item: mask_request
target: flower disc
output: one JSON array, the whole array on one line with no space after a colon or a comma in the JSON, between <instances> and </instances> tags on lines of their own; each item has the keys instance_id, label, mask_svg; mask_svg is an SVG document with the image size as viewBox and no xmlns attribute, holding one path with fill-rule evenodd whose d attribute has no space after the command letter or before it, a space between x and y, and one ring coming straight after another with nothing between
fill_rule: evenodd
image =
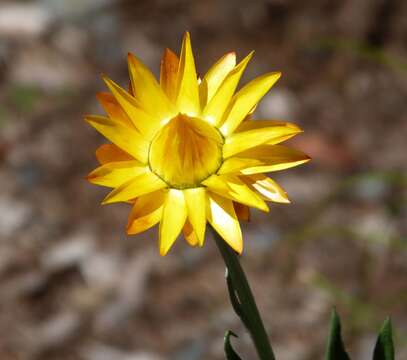
<instances>
[{"instance_id":1,"label":"flower disc","mask_svg":"<svg viewBox=\"0 0 407 360\"><path fill-rule=\"evenodd\" d=\"M167 123L156 135L151 144L149 154L149 164L152 171L172 187L179 189L198 187L200 183L218 170L222 162L222 151L223 139L218 130L213 127L205 121L198 118L192 117L182 114L178 114Z\"/></svg>"}]
</instances>

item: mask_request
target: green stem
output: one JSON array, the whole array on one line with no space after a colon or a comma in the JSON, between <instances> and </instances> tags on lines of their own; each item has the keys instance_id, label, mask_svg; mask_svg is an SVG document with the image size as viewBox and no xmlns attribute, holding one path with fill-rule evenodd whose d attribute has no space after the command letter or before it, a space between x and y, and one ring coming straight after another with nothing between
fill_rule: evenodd
<instances>
[{"instance_id":1,"label":"green stem","mask_svg":"<svg viewBox=\"0 0 407 360\"><path fill-rule=\"evenodd\" d=\"M217 246L221 253L227 269L228 285L232 304L235 311L239 316L249 332L257 351L260 360L276 360L269 341L268 336L261 318L254 298L244 272L240 264L238 256L234 250L222 239L212 227L211 228Z\"/></svg>"}]
</instances>

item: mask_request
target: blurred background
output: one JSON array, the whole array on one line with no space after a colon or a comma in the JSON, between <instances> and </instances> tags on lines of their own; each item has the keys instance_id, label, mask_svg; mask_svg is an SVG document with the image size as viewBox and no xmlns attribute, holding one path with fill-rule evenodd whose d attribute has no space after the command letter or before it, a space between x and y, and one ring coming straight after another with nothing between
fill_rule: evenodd
<instances>
[{"instance_id":1,"label":"blurred background","mask_svg":"<svg viewBox=\"0 0 407 360\"><path fill-rule=\"evenodd\" d=\"M392 315L398 359L407 359L407 180L406 176L407 144L407 2L400 0L313 0L305 2L290 0L229 1L145 0L48 0L16 1L0 0L0 360L183 360L224 359L222 336L227 328L241 335L233 341L243 359L255 359L251 342L229 304L224 279L224 266L210 237L202 250L189 247L181 239L164 259L158 255L156 228L139 236L125 237L128 205L98 206L108 190L88 184L83 177L97 165L93 151L105 140L82 121L85 113L102 113L94 94L105 89L99 75L103 72L127 87L126 52L133 51L157 73L164 46L179 51L183 31L190 30L201 75L225 52L236 50L240 59L253 49L257 52L242 82L268 71L282 71L283 76L258 107L255 118L285 119L299 124L306 131L290 144L308 153L314 160L301 167L273 174L291 197L292 205L272 205L269 215L253 211L251 222L244 225L245 251L242 260L254 290L279 360L321 360L328 334L330 310L336 306L342 318L346 344L354 359L370 360L377 331L387 315Z\"/></svg>"}]
</instances>

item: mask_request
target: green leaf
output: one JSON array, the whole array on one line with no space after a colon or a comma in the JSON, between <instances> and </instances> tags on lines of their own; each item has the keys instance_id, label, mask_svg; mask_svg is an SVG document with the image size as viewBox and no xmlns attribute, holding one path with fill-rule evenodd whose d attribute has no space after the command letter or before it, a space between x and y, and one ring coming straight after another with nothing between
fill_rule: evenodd
<instances>
[{"instance_id":1,"label":"green leaf","mask_svg":"<svg viewBox=\"0 0 407 360\"><path fill-rule=\"evenodd\" d=\"M331 322L331 329L327 347L325 358L325 360L350 360L350 358L346 352L344 346L341 334L341 328L340 319L335 309L332 311Z\"/></svg>"},{"instance_id":2,"label":"green leaf","mask_svg":"<svg viewBox=\"0 0 407 360\"><path fill-rule=\"evenodd\" d=\"M244 310L233 285L233 283L229 273L229 269L226 269L226 276L225 274L229 296L232 306L235 312L240 318L245 326L248 328L249 324L246 316Z\"/></svg>"},{"instance_id":3,"label":"green leaf","mask_svg":"<svg viewBox=\"0 0 407 360\"><path fill-rule=\"evenodd\" d=\"M234 288L233 286L231 277L230 277L228 269L226 269L226 275L225 275L230 299L232 306L236 314L240 317L242 316L242 310L241 305Z\"/></svg>"},{"instance_id":4,"label":"green leaf","mask_svg":"<svg viewBox=\"0 0 407 360\"><path fill-rule=\"evenodd\" d=\"M388 317L383 324L378 336L374 351L373 360L394 360L395 358L394 352L394 348L392 336L392 330L391 321Z\"/></svg>"},{"instance_id":5,"label":"green leaf","mask_svg":"<svg viewBox=\"0 0 407 360\"><path fill-rule=\"evenodd\" d=\"M238 354L235 351L232 346L230 342L230 337L232 336L237 337L237 335L231 331L227 331L225 334L224 339L224 350L226 355L226 359L229 360L242 360Z\"/></svg>"}]
</instances>

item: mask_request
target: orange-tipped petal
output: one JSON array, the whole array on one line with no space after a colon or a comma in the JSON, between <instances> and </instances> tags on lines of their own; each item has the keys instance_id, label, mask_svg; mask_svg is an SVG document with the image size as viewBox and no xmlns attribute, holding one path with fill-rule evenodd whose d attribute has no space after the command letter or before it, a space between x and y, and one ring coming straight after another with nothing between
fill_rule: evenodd
<instances>
[{"instance_id":1,"label":"orange-tipped petal","mask_svg":"<svg viewBox=\"0 0 407 360\"><path fill-rule=\"evenodd\" d=\"M159 129L161 119L156 116L152 116L142 109L141 108L142 104L113 81L105 77L104 81L111 91L113 95L124 111L127 115L129 120L140 133L147 139L151 139L155 133Z\"/></svg>"},{"instance_id":2,"label":"orange-tipped petal","mask_svg":"<svg viewBox=\"0 0 407 360\"><path fill-rule=\"evenodd\" d=\"M168 98L155 78L148 68L135 56L129 53L128 57L129 71L135 96L140 103L143 110L150 115L154 114L158 118L163 120L171 118L176 115L177 111L175 107Z\"/></svg>"},{"instance_id":3,"label":"orange-tipped petal","mask_svg":"<svg viewBox=\"0 0 407 360\"><path fill-rule=\"evenodd\" d=\"M183 234L185 239L190 245L194 247L200 244L197 236L189 220L187 220L183 228Z\"/></svg>"},{"instance_id":4,"label":"orange-tipped petal","mask_svg":"<svg viewBox=\"0 0 407 360\"><path fill-rule=\"evenodd\" d=\"M250 209L248 206L241 204L237 202L233 202L233 205L237 216L239 220L248 221L246 222L250 221Z\"/></svg>"},{"instance_id":5,"label":"orange-tipped petal","mask_svg":"<svg viewBox=\"0 0 407 360\"><path fill-rule=\"evenodd\" d=\"M161 62L160 80L160 84L163 90L171 101L174 102L176 101L177 91L177 76L178 72L179 60L178 56L173 52L169 49L167 47L164 51Z\"/></svg>"},{"instance_id":6,"label":"orange-tipped petal","mask_svg":"<svg viewBox=\"0 0 407 360\"><path fill-rule=\"evenodd\" d=\"M115 189L106 196L102 203L103 204L108 204L116 202L127 202L131 200L140 196L148 194L158 190L166 188L167 184L164 182L147 168L145 168L145 172L131 179Z\"/></svg>"},{"instance_id":7,"label":"orange-tipped petal","mask_svg":"<svg viewBox=\"0 0 407 360\"><path fill-rule=\"evenodd\" d=\"M114 188L118 187L133 178L145 172L145 165L136 160L126 161L112 162L105 164L99 167L94 170L87 176L87 180L92 183L98 185Z\"/></svg>"},{"instance_id":8,"label":"orange-tipped petal","mask_svg":"<svg viewBox=\"0 0 407 360\"><path fill-rule=\"evenodd\" d=\"M128 219L127 232L130 236L131 235L137 234L146 230L152 227L158 223L161 219L162 215L162 211L166 193L162 190L158 190L149 194L141 196L136 200Z\"/></svg>"},{"instance_id":9,"label":"orange-tipped petal","mask_svg":"<svg viewBox=\"0 0 407 360\"><path fill-rule=\"evenodd\" d=\"M85 120L99 132L109 140L119 147L133 156L142 163L147 163L149 144L136 130L105 117L99 116L89 116L85 116Z\"/></svg>"},{"instance_id":10,"label":"orange-tipped petal","mask_svg":"<svg viewBox=\"0 0 407 360\"><path fill-rule=\"evenodd\" d=\"M110 118L113 120L119 121L132 128L134 125L126 113L112 94L108 93L101 92L96 95L98 100Z\"/></svg>"},{"instance_id":11,"label":"orange-tipped petal","mask_svg":"<svg viewBox=\"0 0 407 360\"><path fill-rule=\"evenodd\" d=\"M111 162L123 161L134 160L134 157L124 151L114 144L113 144L107 143L109 144L102 144L96 151L96 158L101 165Z\"/></svg>"},{"instance_id":12,"label":"orange-tipped petal","mask_svg":"<svg viewBox=\"0 0 407 360\"><path fill-rule=\"evenodd\" d=\"M198 240L199 245L203 246L205 236L206 220L206 190L202 187L198 187L184 190L184 195L188 212L188 216L189 220L193 227L195 233Z\"/></svg>"}]
</instances>

